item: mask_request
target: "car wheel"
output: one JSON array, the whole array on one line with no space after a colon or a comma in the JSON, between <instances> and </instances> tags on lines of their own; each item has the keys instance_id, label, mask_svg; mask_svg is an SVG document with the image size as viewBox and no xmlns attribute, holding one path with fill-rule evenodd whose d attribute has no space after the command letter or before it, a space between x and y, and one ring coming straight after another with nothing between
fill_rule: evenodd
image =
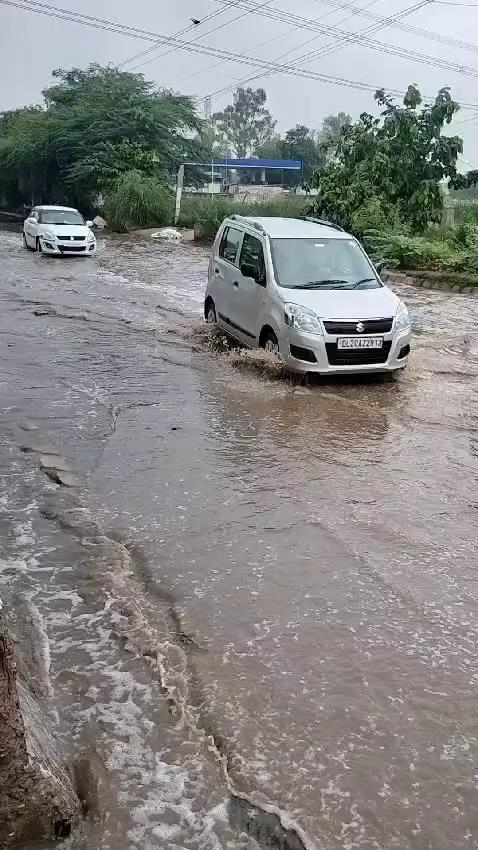
<instances>
[{"instance_id":1,"label":"car wheel","mask_svg":"<svg viewBox=\"0 0 478 850\"><path fill-rule=\"evenodd\" d=\"M39 237L37 237L36 242L36 250L38 253L42 253L42 249L41 242Z\"/></svg>"},{"instance_id":2,"label":"car wheel","mask_svg":"<svg viewBox=\"0 0 478 850\"><path fill-rule=\"evenodd\" d=\"M262 341L262 348L266 351L278 355L279 353L279 346L277 338L273 331L268 331L264 337Z\"/></svg>"},{"instance_id":3,"label":"car wheel","mask_svg":"<svg viewBox=\"0 0 478 850\"><path fill-rule=\"evenodd\" d=\"M213 324L217 323L217 317L214 303L211 298L206 302L205 311L205 316L207 324Z\"/></svg>"}]
</instances>

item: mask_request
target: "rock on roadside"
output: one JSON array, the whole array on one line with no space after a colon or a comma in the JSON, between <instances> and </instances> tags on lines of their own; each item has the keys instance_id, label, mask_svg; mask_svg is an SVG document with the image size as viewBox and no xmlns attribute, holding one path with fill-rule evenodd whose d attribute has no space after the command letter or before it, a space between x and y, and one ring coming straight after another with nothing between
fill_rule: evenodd
<instances>
[{"instance_id":1,"label":"rock on roadside","mask_svg":"<svg viewBox=\"0 0 478 850\"><path fill-rule=\"evenodd\" d=\"M13 644L7 633L4 608L0 607L0 847L20 846L22 842L64 838L80 822L82 815L81 805L66 767L49 728L49 722L40 705L17 675Z\"/></svg>"}]
</instances>

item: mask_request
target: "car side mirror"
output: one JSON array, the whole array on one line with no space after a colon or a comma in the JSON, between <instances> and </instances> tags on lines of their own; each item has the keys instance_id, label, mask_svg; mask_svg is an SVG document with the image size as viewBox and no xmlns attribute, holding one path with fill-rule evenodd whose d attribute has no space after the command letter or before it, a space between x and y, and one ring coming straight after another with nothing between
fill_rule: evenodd
<instances>
[{"instance_id":1,"label":"car side mirror","mask_svg":"<svg viewBox=\"0 0 478 850\"><path fill-rule=\"evenodd\" d=\"M92 228L94 226L94 222L90 220L86 221L86 226L90 228Z\"/></svg>"},{"instance_id":2,"label":"car side mirror","mask_svg":"<svg viewBox=\"0 0 478 850\"><path fill-rule=\"evenodd\" d=\"M242 263L240 267L240 271L243 276L251 278L257 283L261 282L260 281L260 274L258 268L254 264L250 263Z\"/></svg>"},{"instance_id":3,"label":"car side mirror","mask_svg":"<svg viewBox=\"0 0 478 850\"><path fill-rule=\"evenodd\" d=\"M382 260L375 264L375 268L378 274L381 274L385 266L385 262Z\"/></svg>"}]
</instances>

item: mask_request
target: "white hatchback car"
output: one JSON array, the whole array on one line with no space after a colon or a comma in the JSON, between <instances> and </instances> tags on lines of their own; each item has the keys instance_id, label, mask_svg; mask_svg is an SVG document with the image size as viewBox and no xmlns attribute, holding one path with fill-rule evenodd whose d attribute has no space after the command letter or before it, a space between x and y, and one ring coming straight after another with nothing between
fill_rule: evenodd
<instances>
[{"instance_id":1,"label":"white hatchback car","mask_svg":"<svg viewBox=\"0 0 478 850\"><path fill-rule=\"evenodd\" d=\"M91 256L96 252L96 238L91 228L94 224L90 221L86 222L81 214L74 208L55 206L36 206L31 211L23 226L23 242L24 246L43 253L60 256L64 255Z\"/></svg>"},{"instance_id":2,"label":"white hatchback car","mask_svg":"<svg viewBox=\"0 0 478 850\"><path fill-rule=\"evenodd\" d=\"M381 282L379 275L358 241L336 225L317 219L293 219L274 217L251 218L234 215L223 222L217 234L210 260L205 305L205 317L208 322L216 322L229 334L245 345L278 352L292 371L303 373L389 373L405 368L410 350L411 328L407 308L394 293Z\"/></svg>"}]
</instances>

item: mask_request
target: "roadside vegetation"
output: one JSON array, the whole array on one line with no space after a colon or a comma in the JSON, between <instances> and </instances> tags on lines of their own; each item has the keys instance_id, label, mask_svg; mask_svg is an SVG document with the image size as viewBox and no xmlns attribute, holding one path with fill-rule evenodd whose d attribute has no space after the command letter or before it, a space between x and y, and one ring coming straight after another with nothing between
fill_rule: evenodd
<instances>
[{"instance_id":1,"label":"roadside vegetation","mask_svg":"<svg viewBox=\"0 0 478 850\"><path fill-rule=\"evenodd\" d=\"M238 202L222 198L215 199L205 198L190 198L183 201L179 222L179 226L190 228L197 227L201 236L205 238L213 238L224 218L230 215L259 216L274 216L297 217L306 214L308 200L304 195L282 194L265 201L245 202Z\"/></svg>"},{"instance_id":2,"label":"roadside vegetation","mask_svg":"<svg viewBox=\"0 0 478 850\"><path fill-rule=\"evenodd\" d=\"M173 218L174 202L173 194L169 188L155 177L145 176L136 170L132 170L125 173L116 180L105 199L103 211L110 229L120 232L125 232L135 228L160 226L170 224Z\"/></svg>"},{"instance_id":3,"label":"roadside vegetation","mask_svg":"<svg viewBox=\"0 0 478 850\"><path fill-rule=\"evenodd\" d=\"M442 133L459 108L446 88L441 89L432 104L424 104L416 86L410 86L401 105L397 103L382 90L376 92L375 99L381 110L379 118L365 112L356 123L343 127L332 157L314 173L313 184L318 191L311 208L316 214L336 221L362 239L374 259L382 262L389 268L465 273L478 272L478 229L476 211L464 202L456 207L458 227L447 227L444 220L444 201L443 186L463 190L475 183L478 177L475 172L463 177L458 171L458 158L463 149L462 138Z\"/></svg>"},{"instance_id":4,"label":"roadside vegetation","mask_svg":"<svg viewBox=\"0 0 478 850\"><path fill-rule=\"evenodd\" d=\"M0 114L0 205L14 209L24 204L65 203L80 207L86 212L96 211L102 197L115 196L125 174L133 172L166 187L174 178L180 161L199 158L201 147L200 131L201 124L192 99L164 89L158 90L140 74L120 71L114 68L92 65L85 70L75 69L53 71L54 84L43 91L43 104ZM131 221L138 206L136 193L132 193Z\"/></svg>"},{"instance_id":5,"label":"roadside vegetation","mask_svg":"<svg viewBox=\"0 0 478 850\"><path fill-rule=\"evenodd\" d=\"M155 86L139 74L93 64L87 68L53 71L53 84L43 91L43 103L0 114L0 208L23 210L24 206L41 203L60 203L80 207L85 214L102 213L112 229L120 231L172 224L174 212L174 188L178 167L183 161L210 162L222 156L253 156L301 160L302 170L267 174L267 179L291 190L266 201L198 196L183 199L179 225L196 229L204 238L212 238L223 218L229 214L297 216L307 214L333 220L363 240L374 259L390 268L472 275L478 272L478 172L459 174L458 163L463 146L461 137L445 133L459 107L447 88L441 88L433 102L424 102L416 86L411 84L400 104L381 89L374 95L379 114L363 113L355 123L345 112L324 117L319 131L301 124L278 134L264 89L238 88L230 104L206 121L201 119L191 98ZM444 217L443 185L447 185L454 203L455 226ZM188 180L200 187L209 177L200 166L188 168ZM306 195L293 193L300 186L312 191Z\"/></svg>"}]
</instances>

